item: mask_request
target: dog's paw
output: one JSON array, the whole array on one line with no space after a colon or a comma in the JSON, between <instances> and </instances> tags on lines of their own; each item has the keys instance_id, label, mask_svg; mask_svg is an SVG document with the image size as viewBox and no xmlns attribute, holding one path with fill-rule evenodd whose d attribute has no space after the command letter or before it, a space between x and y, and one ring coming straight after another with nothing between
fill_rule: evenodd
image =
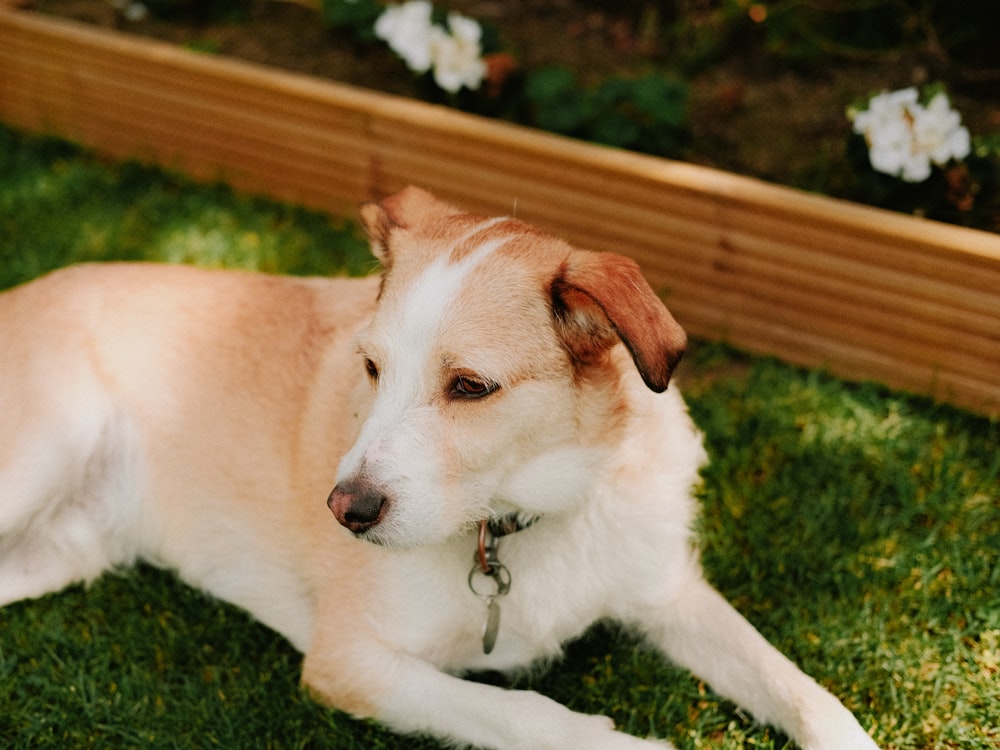
<instances>
[{"instance_id":1,"label":"dog's paw","mask_svg":"<svg viewBox=\"0 0 1000 750\"><path fill-rule=\"evenodd\" d=\"M821 721L815 723L811 732L802 742L803 750L880 750L874 741L862 728L853 715L844 709L832 715L828 716Z\"/></svg>"},{"instance_id":2,"label":"dog's paw","mask_svg":"<svg viewBox=\"0 0 1000 750\"><path fill-rule=\"evenodd\" d=\"M578 722L570 738L564 738L565 748L573 748L573 750L674 750L674 746L664 740L644 739L615 730L612 720L605 716L587 715L584 721Z\"/></svg>"},{"instance_id":3,"label":"dog's paw","mask_svg":"<svg viewBox=\"0 0 1000 750\"><path fill-rule=\"evenodd\" d=\"M619 732L615 732L615 739L611 742L601 745L602 748L607 748L615 750L675 750L675 746L664 740L639 738Z\"/></svg>"},{"instance_id":4,"label":"dog's paw","mask_svg":"<svg viewBox=\"0 0 1000 750\"><path fill-rule=\"evenodd\" d=\"M625 735L621 735L628 738L630 744L622 746L624 750L676 750L674 745L664 740L654 739L642 739Z\"/></svg>"},{"instance_id":5,"label":"dog's paw","mask_svg":"<svg viewBox=\"0 0 1000 750\"><path fill-rule=\"evenodd\" d=\"M804 750L880 750L877 744L868 735L863 732L858 733L853 732L818 742L810 742L803 745Z\"/></svg>"}]
</instances>

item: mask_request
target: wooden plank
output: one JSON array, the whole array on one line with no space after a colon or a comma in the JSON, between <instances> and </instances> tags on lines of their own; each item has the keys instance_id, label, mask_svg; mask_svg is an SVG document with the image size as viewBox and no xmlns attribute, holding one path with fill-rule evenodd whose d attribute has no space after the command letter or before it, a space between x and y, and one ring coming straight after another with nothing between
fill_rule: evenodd
<instances>
[{"instance_id":1,"label":"wooden plank","mask_svg":"<svg viewBox=\"0 0 1000 750\"><path fill-rule=\"evenodd\" d=\"M182 49L0 6L0 118L16 127L62 135L118 157L138 157L209 180L224 179L239 188L334 211L353 211L355 204L416 182L457 203L490 213L508 213L540 225L579 245L634 256L688 330L853 378L872 378L992 414L1000 414L1000 236L916 219L804 193L713 170L590 145L445 109Z\"/></svg>"},{"instance_id":2,"label":"wooden plank","mask_svg":"<svg viewBox=\"0 0 1000 750\"><path fill-rule=\"evenodd\" d=\"M914 324L908 317L893 314L885 315L879 320L864 308L845 309L835 300L818 300L810 293L783 291L781 283L751 278L739 288L724 288L711 283L679 282L668 301L673 308L675 298L711 299L715 310L725 311L726 315L715 314L715 328L706 332L715 337L731 335L744 320L755 320L785 328L792 324L835 342L854 345L857 341L858 320L867 318L877 322L871 326L862 342L882 356L889 354L906 369L915 365L940 368L942 364L941 351L943 342L949 342L947 368L957 374L977 377L1000 368L1000 342L989 349L979 348L980 338L967 334L962 342L955 342L948 327ZM782 312L790 308L795 310L794 320L788 321Z\"/></svg>"},{"instance_id":3,"label":"wooden plank","mask_svg":"<svg viewBox=\"0 0 1000 750\"><path fill-rule=\"evenodd\" d=\"M920 380L931 385L922 393L940 400L955 403L963 400L983 404L995 404L996 386L988 371L984 371L979 378L959 375L939 367L919 366L901 362L892 351L881 353L869 346L838 342L793 328L777 325L772 321L765 322L742 318L737 321L733 335L739 337L742 345L749 351L768 354L808 366L823 367L832 360L838 362L838 375L859 380L874 380L891 386L904 388L909 376L901 378L902 367L905 363ZM711 315L716 308L707 305L701 310L688 310L686 305L683 312L688 312L700 319Z\"/></svg>"},{"instance_id":4,"label":"wooden plank","mask_svg":"<svg viewBox=\"0 0 1000 750\"><path fill-rule=\"evenodd\" d=\"M224 178L264 192L263 175L288 175L285 197L299 197L305 192L316 203L326 203L329 186L355 180L366 172L364 120L354 112L314 106L299 106L290 119L283 111L273 115L268 106L249 106L246 102L268 102L267 93L243 89L243 96L233 96L233 87L220 80L212 86L158 65L136 65L130 60L85 50L82 54L75 45L49 44L13 46L12 53L24 57L38 53L40 62L30 70L37 90L43 88L36 77L50 82L36 95L43 111L59 111L60 102L73 101L77 111L63 115L67 121L56 127L79 139L116 155L130 155L143 144L155 144L154 157L208 179ZM72 77L51 74L61 68L73 71ZM351 202L363 186L350 190ZM330 171L341 180L330 180ZM325 184L327 192L316 190Z\"/></svg>"}]
</instances>

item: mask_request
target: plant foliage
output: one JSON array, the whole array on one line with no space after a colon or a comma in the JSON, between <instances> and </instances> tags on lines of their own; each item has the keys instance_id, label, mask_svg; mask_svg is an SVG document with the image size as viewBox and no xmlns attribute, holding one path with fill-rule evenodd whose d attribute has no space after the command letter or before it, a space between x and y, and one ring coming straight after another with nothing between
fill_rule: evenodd
<instances>
[{"instance_id":1,"label":"plant foliage","mask_svg":"<svg viewBox=\"0 0 1000 750\"><path fill-rule=\"evenodd\" d=\"M575 73L566 68L552 67L532 72L526 79L524 94L529 104L530 119L539 127L551 131L617 147L657 154L676 153L685 139L686 111L688 88L683 81L660 74L651 74L636 79L612 78L591 89L579 86Z\"/></svg>"}]
</instances>

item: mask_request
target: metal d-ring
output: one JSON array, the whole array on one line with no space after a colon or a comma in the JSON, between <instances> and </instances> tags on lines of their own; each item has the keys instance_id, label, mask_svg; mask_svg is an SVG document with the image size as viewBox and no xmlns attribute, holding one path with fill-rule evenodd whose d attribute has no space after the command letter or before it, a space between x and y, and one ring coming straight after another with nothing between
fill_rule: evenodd
<instances>
[{"instance_id":1,"label":"metal d-ring","mask_svg":"<svg viewBox=\"0 0 1000 750\"><path fill-rule=\"evenodd\" d=\"M478 564L470 570L468 578L468 585L473 594L482 599L486 600L506 595L510 591L511 575L505 565L494 560L488 563L488 572L484 572ZM496 585L496 590L492 592L483 591L482 579L491 578Z\"/></svg>"}]
</instances>

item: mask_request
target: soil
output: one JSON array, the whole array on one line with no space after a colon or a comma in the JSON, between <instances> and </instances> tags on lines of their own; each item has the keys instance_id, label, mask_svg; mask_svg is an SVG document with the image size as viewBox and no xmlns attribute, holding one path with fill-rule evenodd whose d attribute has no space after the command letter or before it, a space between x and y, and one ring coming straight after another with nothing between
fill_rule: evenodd
<instances>
[{"instance_id":1,"label":"soil","mask_svg":"<svg viewBox=\"0 0 1000 750\"><path fill-rule=\"evenodd\" d=\"M844 108L878 91L939 80L948 82L952 101L973 133L1000 132L1000 77L971 82L962 69L928 50L871 54L860 60L834 55L794 65L769 51L761 36L720 26L710 0L687 2L690 37L669 39L667 20L653 10L661 4L623 0L616 4L585 0L437 0L435 7L453 9L497 28L502 49L510 53L523 71L556 64L567 65L592 82L675 66L679 44L688 69L681 71L692 88L688 119L691 137L681 156L686 160L802 188L837 194L852 168L846 152L850 131ZM324 25L315 5L308 0L248 0L208 12L194 0L156 0L189 9L130 22L107 0L28 0L36 10L169 41L214 54L227 55L396 94L419 96L424 93L404 65L381 44L364 44Z\"/></svg>"}]
</instances>

